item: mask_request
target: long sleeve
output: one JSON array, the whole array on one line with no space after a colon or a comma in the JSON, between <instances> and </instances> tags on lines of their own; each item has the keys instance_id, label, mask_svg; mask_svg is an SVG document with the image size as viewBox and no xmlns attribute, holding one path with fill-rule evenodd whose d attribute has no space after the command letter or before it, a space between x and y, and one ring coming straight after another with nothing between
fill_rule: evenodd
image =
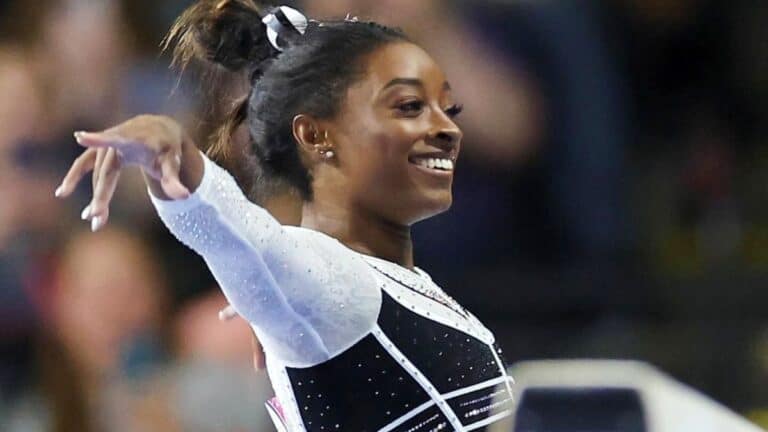
<instances>
[{"instance_id":1,"label":"long sleeve","mask_svg":"<svg viewBox=\"0 0 768 432\"><path fill-rule=\"evenodd\" d=\"M298 228L284 227L265 210L247 200L229 173L204 157L204 175L198 189L186 200L166 201L152 197L152 201L164 223L177 238L202 256L230 302L237 312L255 327L268 355L275 355L287 364L299 366L316 364L327 359L356 342L361 332L374 325L380 302L373 278L360 259L332 239L316 239L320 234ZM347 325L357 326L357 330L344 330Z\"/></svg>"}]
</instances>

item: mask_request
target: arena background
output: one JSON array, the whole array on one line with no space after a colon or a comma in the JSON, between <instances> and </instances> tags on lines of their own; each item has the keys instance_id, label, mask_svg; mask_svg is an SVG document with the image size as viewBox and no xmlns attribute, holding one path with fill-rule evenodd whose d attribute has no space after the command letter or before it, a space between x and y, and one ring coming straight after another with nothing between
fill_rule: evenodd
<instances>
[{"instance_id":1,"label":"arena background","mask_svg":"<svg viewBox=\"0 0 768 432\"><path fill-rule=\"evenodd\" d=\"M451 211L415 227L417 263L496 332L508 362L544 358L624 358L645 360L768 427L768 210L768 3L762 0L586 0L574 1L308 0L297 4L312 17L355 15L403 27L442 63L465 111L459 121L466 132ZM78 151L71 132L104 128L138 113L166 113L183 121L201 140L240 88L218 81L216 96L199 90L193 76L178 81L158 47L166 29L190 0L0 0L0 429L10 431L271 430L261 405L269 395L265 374L252 371L250 335L243 322L220 323L215 314L224 303L202 261L173 240L154 215L140 177L133 172L123 177L108 230L92 235L78 216L91 194L88 181L73 200L55 201L53 191Z\"/></svg>"}]
</instances>

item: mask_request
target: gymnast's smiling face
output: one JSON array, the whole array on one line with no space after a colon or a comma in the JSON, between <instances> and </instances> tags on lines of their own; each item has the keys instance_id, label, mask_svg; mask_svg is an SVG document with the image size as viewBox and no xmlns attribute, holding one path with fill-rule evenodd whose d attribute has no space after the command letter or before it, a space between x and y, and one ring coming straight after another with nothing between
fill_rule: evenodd
<instances>
[{"instance_id":1,"label":"gymnast's smiling face","mask_svg":"<svg viewBox=\"0 0 768 432\"><path fill-rule=\"evenodd\" d=\"M400 42L384 45L367 56L364 75L348 89L339 114L323 126L328 132L328 140L335 154L330 162L319 162L313 166L313 187L316 201L341 193L348 206L395 224L409 225L447 210L452 202L452 182L463 133L453 120L461 109L452 98L450 86L442 70L424 50L412 43Z\"/></svg>"}]
</instances>

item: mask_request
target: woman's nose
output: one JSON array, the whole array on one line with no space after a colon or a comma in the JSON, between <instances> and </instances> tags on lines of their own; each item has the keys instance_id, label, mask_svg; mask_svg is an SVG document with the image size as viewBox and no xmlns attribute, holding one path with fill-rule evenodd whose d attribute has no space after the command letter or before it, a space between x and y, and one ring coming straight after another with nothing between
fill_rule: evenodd
<instances>
[{"instance_id":1,"label":"woman's nose","mask_svg":"<svg viewBox=\"0 0 768 432\"><path fill-rule=\"evenodd\" d=\"M451 117L441 110L441 111L434 116L434 123L430 137L435 141L437 145L442 144L440 147L446 146L446 144L452 147L458 146L463 136L463 132L461 130Z\"/></svg>"}]
</instances>

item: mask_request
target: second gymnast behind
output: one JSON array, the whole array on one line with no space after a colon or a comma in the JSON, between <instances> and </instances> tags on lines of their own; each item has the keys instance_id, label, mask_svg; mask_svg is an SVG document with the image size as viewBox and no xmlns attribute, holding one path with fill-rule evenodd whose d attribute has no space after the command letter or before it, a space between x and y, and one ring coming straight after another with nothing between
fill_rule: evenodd
<instances>
[{"instance_id":1,"label":"second gymnast behind","mask_svg":"<svg viewBox=\"0 0 768 432\"><path fill-rule=\"evenodd\" d=\"M461 109L452 101L451 90L441 69L429 55L397 29L354 19L331 21L307 20L300 12L284 6L266 9L248 0L198 1L181 16L170 33L182 62L194 56L251 76L252 91L224 128L223 137L244 122L248 127L257 189L283 182L299 191L303 199L301 227L285 226L245 197L232 177L199 151L177 122L167 117L142 115L100 133L76 132L76 140L87 149L74 163L55 194L61 198L70 195L81 178L93 170L95 195L83 214L96 231L108 221L110 202L123 166L140 166L159 216L178 239L202 255L234 310L250 323L263 346L277 401L266 405L280 431L477 431L510 414L513 405L511 385L491 332L432 281L426 272L414 266L410 225L447 210L452 202L452 181L462 135L453 118Z\"/></svg>"}]
</instances>

